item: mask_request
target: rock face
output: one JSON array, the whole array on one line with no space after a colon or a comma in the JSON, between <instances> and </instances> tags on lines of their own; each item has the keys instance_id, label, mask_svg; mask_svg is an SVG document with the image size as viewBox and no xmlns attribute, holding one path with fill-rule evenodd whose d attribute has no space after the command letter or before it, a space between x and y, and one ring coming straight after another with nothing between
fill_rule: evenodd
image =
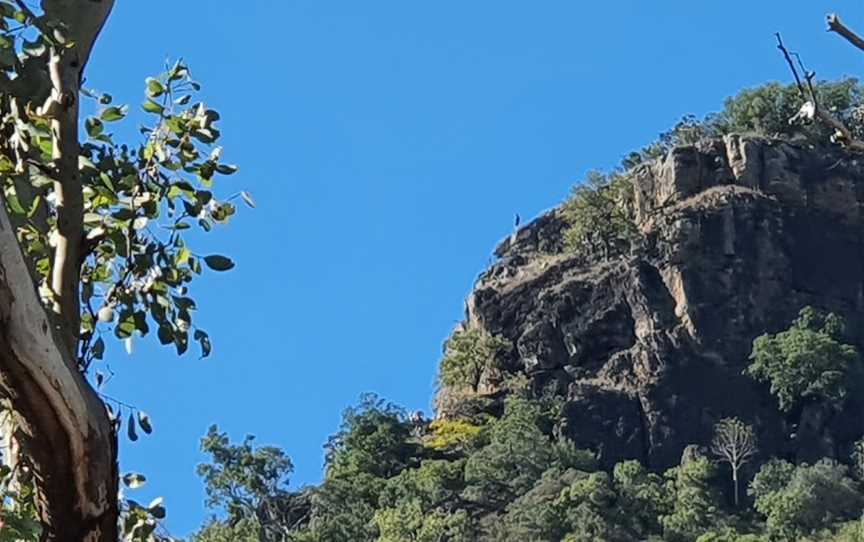
<instances>
[{"instance_id":1,"label":"rock face","mask_svg":"<svg viewBox=\"0 0 864 542\"><path fill-rule=\"evenodd\" d=\"M849 445L862 434L862 401L852 397L841 412L814 404L791 416L781 414L766 387L743 375L754 337L787 328L802 307L810 305L845 315L856 344L861 346L864 314L864 165L839 151L801 147L784 142L753 137L732 136L672 150L665 159L635 170L633 217L644 238L626 255L606 262L592 255L564 253L561 241L563 219L555 210L527 225L497 248L498 261L482 274L467 302L467 323L512 341L513 348L483 380L492 394L502 374L526 374L534 390L550 390L566 399L561 429L581 446L593 448L607 467L623 459L639 459L657 470L678 464L687 446L709 444L714 424L722 417L736 416L756 426L762 455L791 457L804 462L824 456L847 457Z\"/></svg>"}]
</instances>

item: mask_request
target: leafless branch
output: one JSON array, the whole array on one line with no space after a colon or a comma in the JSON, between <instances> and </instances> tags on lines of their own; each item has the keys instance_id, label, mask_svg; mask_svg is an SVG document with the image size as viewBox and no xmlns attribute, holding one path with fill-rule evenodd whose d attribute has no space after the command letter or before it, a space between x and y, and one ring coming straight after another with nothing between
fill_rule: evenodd
<instances>
[{"instance_id":1,"label":"leafless branch","mask_svg":"<svg viewBox=\"0 0 864 542\"><path fill-rule=\"evenodd\" d=\"M806 70L800 56L796 53L790 53L785 46L779 33L775 33L778 48L783 55L793 75L800 95L805 101L798 113L789 120L790 125L800 121L808 122L818 120L835 131L830 140L851 151L864 153L864 141L857 140L849 128L839 119L824 109L820 107L817 94L813 84L816 72ZM798 68L793 60L793 55L797 60ZM832 20L829 15L829 25ZM802 72L799 76L799 67ZM839 23L835 16L834 20Z\"/></svg>"},{"instance_id":2,"label":"leafless branch","mask_svg":"<svg viewBox=\"0 0 864 542\"><path fill-rule=\"evenodd\" d=\"M738 473L741 467L747 463L757 452L757 442L755 433L752 426L748 425L736 418L726 418L719 421L715 427L715 433L711 445L711 452L722 461L730 465L732 472L732 479L734 487L734 499L736 508L739 503L739 478Z\"/></svg>"},{"instance_id":3,"label":"leafless branch","mask_svg":"<svg viewBox=\"0 0 864 542\"><path fill-rule=\"evenodd\" d=\"M739 420L733 418L721 420L717 425L711 448L712 452L723 460L729 463L736 470L746 463L757 451L755 435L752 428Z\"/></svg>"},{"instance_id":4,"label":"leafless branch","mask_svg":"<svg viewBox=\"0 0 864 542\"><path fill-rule=\"evenodd\" d=\"M844 25L840 20L839 16L832 13L827 16L828 31L837 33L858 49L864 51L864 40L853 31Z\"/></svg>"},{"instance_id":5,"label":"leafless branch","mask_svg":"<svg viewBox=\"0 0 864 542\"><path fill-rule=\"evenodd\" d=\"M789 52L784 45L780 33L774 33L777 40L777 47L782 53L795 79L797 87L803 98L807 98L804 92L804 87Z\"/></svg>"}]
</instances>

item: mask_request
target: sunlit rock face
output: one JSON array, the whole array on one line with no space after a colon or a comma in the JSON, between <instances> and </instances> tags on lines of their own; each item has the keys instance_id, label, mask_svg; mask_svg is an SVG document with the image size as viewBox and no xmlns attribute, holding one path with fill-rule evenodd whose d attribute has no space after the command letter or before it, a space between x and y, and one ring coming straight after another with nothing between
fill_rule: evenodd
<instances>
[{"instance_id":1,"label":"sunlit rock face","mask_svg":"<svg viewBox=\"0 0 864 542\"><path fill-rule=\"evenodd\" d=\"M852 397L841 412L813 404L788 415L781 414L766 387L743 375L755 336L785 329L803 306L810 305L845 315L856 344L864 343L864 232L861 209L864 198L864 164L838 150L818 149L755 137L732 136L672 150L665 158L634 171L633 217L643 238L626 254L604 261L601 254L566 254L560 237L565 225L558 211L551 211L519 230L496 249L497 262L482 274L467 302L466 323L507 339L513 346L482 379L488 396L496 395L496 383L513 374L526 374L535 393L555 393L566 399L559 430L598 452L604 466L629 458L639 459L658 470L678 463L687 445L709 443L714 425L721 417L736 416L756 426L763 456L778 455L802 460L847 456L850 443L861 435L864 400Z\"/></svg>"}]
</instances>

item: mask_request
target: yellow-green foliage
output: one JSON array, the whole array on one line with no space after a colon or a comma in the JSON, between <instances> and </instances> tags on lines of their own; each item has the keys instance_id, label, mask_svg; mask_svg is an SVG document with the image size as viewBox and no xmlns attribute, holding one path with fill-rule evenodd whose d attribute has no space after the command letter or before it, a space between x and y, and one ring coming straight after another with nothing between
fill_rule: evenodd
<instances>
[{"instance_id":1,"label":"yellow-green foliage","mask_svg":"<svg viewBox=\"0 0 864 542\"><path fill-rule=\"evenodd\" d=\"M493 360L495 355L502 349L507 347L508 343L503 338L490 336L480 329L459 329L452 334L445 344L444 355L439 368L439 383L445 386L468 387L472 390L477 390L483 372Z\"/></svg>"},{"instance_id":2,"label":"yellow-green foliage","mask_svg":"<svg viewBox=\"0 0 864 542\"><path fill-rule=\"evenodd\" d=\"M562 206L563 216L568 225L563 234L566 248L573 251L601 251L606 258L626 249L637 234L629 209L632 199L632 181L629 177L617 174L605 175L598 172L589 172L586 179L574 187L571 196Z\"/></svg>"},{"instance_id":3,"label":"yellow-green foliage","mask_svg":"<svg viewBox=\"0 0 864 542\"><path fill-rule=\"evenodd\" d=\"M472 535L467 511L462 510L452 513L448 513L440 510L424 511L419 502L415 500L394 508L387 508L377 511L373 518L373 522L379 531L380 535L376 542L436 542L444 540L456 542L467 542L475 539Z\"/></svg>"},{"instance_id":4,"label":"yellow-green foliage","mask_svg":"<svg viewBox=\"0 0 864 542\"><path fill-rule=\"evenodd\" d=\"M477 438L482 433L483 427L461 420L435 420L429 425L430 433L424 443L425 447L441 451L445 450L462 449L469 447Z\"/></svg>"}]
</instances>

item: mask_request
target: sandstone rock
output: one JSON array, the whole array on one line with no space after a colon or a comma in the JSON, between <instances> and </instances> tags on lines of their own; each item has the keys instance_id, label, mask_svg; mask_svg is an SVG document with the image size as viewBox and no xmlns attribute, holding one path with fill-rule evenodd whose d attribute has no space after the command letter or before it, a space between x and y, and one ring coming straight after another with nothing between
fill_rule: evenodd
<instances>
[{"instance_id":1,"label":"sandstone rock","mask_svg":"<svg viewBox=\"0 0 864 542\"><path fill-rule=\"evenodd\" d=\"M863 432L858 427L864 408L860 399L849 400L842 413L809 407L795 420L781 414L766 388L743 375L754 337L786 328L803 306L812 305L844 315L853 330L860 330L864 313L864 234L861 211L864 200L864 167L840 150L813 149L758 137L732 136L672 150L664 159L634 171L634 220L644 238L636 251L608 262L564 252L560 234L566 226L555 209L526 225L496 248L497 261L481 275L466 305L466 322L511 341L513 348L494 370L527 375L536 389L547 388L566 399L561 429L579 444L597 450L605 466L624 459L639 459L659 470L679 464L687 445L708 445L714 424L722 417L737 416L756 427L762 454L792 457L844 456L850 443Z\"/></svg>"}]
</instances>

